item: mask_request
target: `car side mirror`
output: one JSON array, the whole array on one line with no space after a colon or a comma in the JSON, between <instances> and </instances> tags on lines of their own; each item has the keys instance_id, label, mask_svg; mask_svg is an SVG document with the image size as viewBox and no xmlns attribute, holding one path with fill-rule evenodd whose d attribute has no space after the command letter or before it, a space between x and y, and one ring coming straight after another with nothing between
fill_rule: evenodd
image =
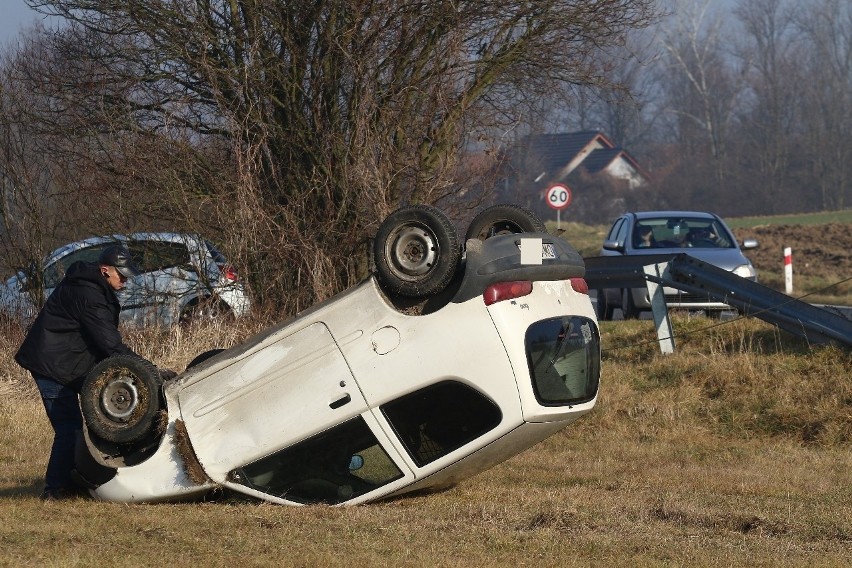
<instances>
[{"instance_id":1,"label":"car side mirror","mask_svg":"<svg viewBox=\"0 0 852 568\"><path fill-rule=\"evenodd\" d=\"M604 249L618 252L624 252L624 246L618 241L606 241L602 244Z\"/></svg>"},{"instance_id":2,"label":"car side mirror","mask_svg":"<svg viewBox=\"0 0 852 568\"><path fill-rule=\"evenodd\" d=\"M758 248L758 241L755 239L745 239L742 244L742 249L751 249Z\"/></svg>"}]
</instances>

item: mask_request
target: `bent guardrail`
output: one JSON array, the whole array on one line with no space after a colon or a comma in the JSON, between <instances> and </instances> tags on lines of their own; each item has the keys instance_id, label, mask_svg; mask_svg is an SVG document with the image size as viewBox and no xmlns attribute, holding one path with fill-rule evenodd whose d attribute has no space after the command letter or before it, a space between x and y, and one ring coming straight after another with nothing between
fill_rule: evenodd
<instances>
[{"instance_id":1,"label":"bent guardrail","mask_svg":"<svg viewBox=\"0 0 852 568\"><path fill-rule=\"evenodd\" d=\"M839 314L804 302L685 254L614 257L586 257L586 280L590 288L632 288L648 286L652 299L652 309L660 336L662 327L668 325L655 307L654 298L663 296L658 286L665 286L693 294L704 294L716 301L724 302L745 315L759 318L813 343L835 342L852 347L852 321ZM656 266L656 271L647 269ZM661 349L667 350L661 342Z\"/></svg>"}]
</instances>

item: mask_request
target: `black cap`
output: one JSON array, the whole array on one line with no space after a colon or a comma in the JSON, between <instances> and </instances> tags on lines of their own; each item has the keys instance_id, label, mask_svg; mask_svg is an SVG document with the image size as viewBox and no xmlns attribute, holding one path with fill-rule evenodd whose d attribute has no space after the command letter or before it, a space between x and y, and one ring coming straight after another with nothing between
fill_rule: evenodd
<instances>
[{"instance_id":1,"label":"black cap","mask_svg":"<svg viewBox=\"0 0 852 568\"><path fill-rule=\"evenodd\" d=\"M105 249L101 254L99 258L99 264L103 265L112 266L122 275L127 278L131 278L142 273L134 264L131 258L129 250L124 245L114 245Z\"/></svg>"}]
</instances>

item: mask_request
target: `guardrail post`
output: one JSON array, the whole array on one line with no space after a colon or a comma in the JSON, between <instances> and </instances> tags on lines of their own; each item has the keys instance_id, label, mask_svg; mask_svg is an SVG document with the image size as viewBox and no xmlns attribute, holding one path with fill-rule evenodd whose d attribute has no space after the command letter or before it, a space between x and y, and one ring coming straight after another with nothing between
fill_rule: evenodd
<instances>
[{"instance_id":1,"label":"guardrail post","mask_svg":"<svg viewBox=\"0 0 852 568\"><path fill-rule=\"evenodd\" d=\"M653 317L660 347L662 354L670 354L674 352L675 347L674 342L673 331L669 317L664 295L663 286L651 280L646 276L651 276L668 280L670 279L668 267L669 267L669 262L659 264L647 265L643 267L646 278L646 283L649 294Z\"/></svg>"}]
</instances>

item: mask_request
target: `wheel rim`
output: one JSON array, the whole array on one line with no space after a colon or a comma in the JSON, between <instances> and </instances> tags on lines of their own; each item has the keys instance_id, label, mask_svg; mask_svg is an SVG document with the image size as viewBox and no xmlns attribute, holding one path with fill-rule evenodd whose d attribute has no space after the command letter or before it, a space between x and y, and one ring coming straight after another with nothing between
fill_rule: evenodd
<instances>
[{"instance_id":1,"label":"wheel rim","mask_svg":"<svg viewBox=\"0 0 852 568\"><path fill-rule=\"evenodd\" d=\"M439 246L434 234L420 226L407 226L400 229L395 238L390 240L388 255L392 262L392 267L397 274L402 277L416 277L425 275L433 268L439 253Z\"/></svg>"},{"instance_id":2,"label":"wheel rim","mask_svg":"<svg viewBox=\"0 0 852 568\"><path fill-rule=\"evenodd\" d=\"M121 377L110 382L103 390L101 394L101 407L105 415L111 419L122 422L126 422L139 405L139 393L132 378L126 377Z\"/></svg>"},{"instance_id":3,"label":"wheel rim","mask_svg":"<svg viewBox=\"0 0 852 568\"><path fill-rule=\"evenodd\" d=\"M509 220L505 220L496 222L489 227L486 234L486 239L495 236L510 234L516 234L525 232L521 226Z\"/></svg>"}]
</instances>

